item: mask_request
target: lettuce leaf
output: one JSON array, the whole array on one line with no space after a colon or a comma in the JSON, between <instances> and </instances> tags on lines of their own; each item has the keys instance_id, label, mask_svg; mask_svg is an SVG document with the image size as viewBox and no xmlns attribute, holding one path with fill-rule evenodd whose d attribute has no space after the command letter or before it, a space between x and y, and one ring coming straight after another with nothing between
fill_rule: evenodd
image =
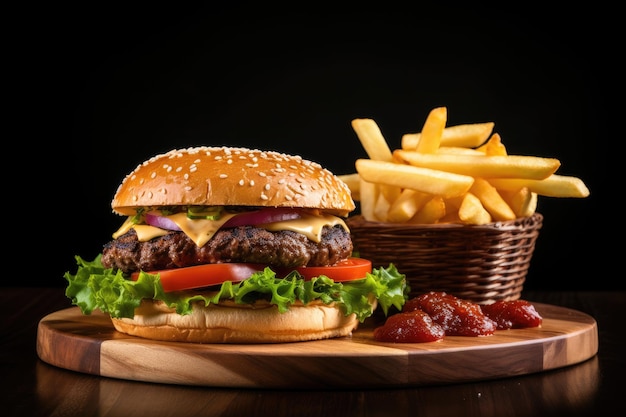
<instances>
[{"instance_id":1,"label":"lettuce leaf","mask_svg":"<svg viewBox=\"0 0 626 417\"><path fill-rule=\"evenodd\" d=\"M197 301L202 301L206 305L229 299L241 304L252 303L258 300L265 300L276 305L280 312L286 312L292 303L299 301L306 305L312 301L319 300L326 304L336 303L346 315L354 313L361 322L373 314L370 299L375 298L386 316L392 306L400 310L408 298L409 290L404 274L400 274L392 263L386 268L373 269L364 279L342 282L336 282L323 275L307 281L295 271L284 278L277 278L274 272L269 268L254 274L246 280L235 283L227 281L209 291L205 289L194 291L164 292L158 274L140 273L136 281L129 280L119 271L103 268L100 254L92 261L86 261L79 256L75 257L78 267L76 274L66 272L64 277L68 282L65 294L87 316L97 309L115 318L133 317L135 308L139 307L142 299L162 300L179 314L189 314L192 310L192 304Z\"/></svg>"}]
</instances>

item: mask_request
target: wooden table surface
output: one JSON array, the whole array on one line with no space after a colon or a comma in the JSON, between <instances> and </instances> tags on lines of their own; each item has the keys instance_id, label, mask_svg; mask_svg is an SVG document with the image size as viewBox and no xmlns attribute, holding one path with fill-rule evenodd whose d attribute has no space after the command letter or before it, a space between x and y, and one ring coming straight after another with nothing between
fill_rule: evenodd
<instances>
[{"instance_id":1,"label":"wooden table surface","mask_svg":"<svg viewBox=\"0 0 626 417\"><path fill-rule=\"evenodd\" d=\"M626 370L624 325L626 292L524 292L522 298L531 301L570 308L592 316L597 321L599 342L598 354L583 362L562 368L519 376L472 382L436 384L426 386L374 389L304 389L294 386L290 389L270 389L222 388L143 382L92 375L68 370L49 365L38 358L36 350L37 328L39 321L48 314L71 307L62 288L9 288L0 288L0 297L3 307L0 348L3 383L1 393L3 416L177 416L181 415L262 416L270 415L311 416L317 415L370 416L526 416L569 415L573 416L622 415L626 410L624 375Z\"/></svg>"}]
</instances>

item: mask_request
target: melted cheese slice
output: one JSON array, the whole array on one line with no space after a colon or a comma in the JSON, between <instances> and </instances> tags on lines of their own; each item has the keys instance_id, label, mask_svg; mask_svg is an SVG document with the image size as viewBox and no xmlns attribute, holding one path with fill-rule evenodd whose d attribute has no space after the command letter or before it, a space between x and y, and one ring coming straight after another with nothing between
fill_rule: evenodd
<instances>
[{"instance_id":1,"label":"melted cheese slice","mask_svg":"<svg viewBox=\"0 0 626 417\"><path fill-rule=\"evenodd\" d=\"M135 225L131 227L134 228L137 234L138 240L142 242L147 241L160 236L164 236L170 232L167 230L163 229L149 225Z\"/></svg>"},{"instance_id":2,"label":"melted cheese slice","mask_svg":"<svg viewBox=\"0 0 626 417\"><path fill-rule=\"evenodd\" d=\"M327 215L318 216L306 214L302 214L301 218L285 221L264 224L256 226L271 231L289 230L303 234L306 236L312 241L319 243L321 240L322 231L323 227L327 225L332 227L336 225L341 225L346 231L350 231L343 220L335 216Z\"/></svg>"},{"instance_id":3,"label":"melted cheese slice","mask_svg":"<svg viewBox=\"0 0 626 417\"><path fill-rule=\"evenodd\" d=\"M228 213L221 215L219 220L195 219L189 219L185 213L178 213L167 217L176 223L186 235L195 242L197 246L201 247L208 242L222 225L236 214Z\"/></svg>"},{"instance_id":4,"label":"melted cheese slice","mask_svg":"<svg viewBox=\"0 0 626 417\"><path fill-rule=\"evenodd\" d=\"M270 223L256 226L271 231L275 231L288 230L303 234L309 239L315 242L321 242L322 228L327 225L332 227L336 225L341 225L346 231L350 231L344 221L336 216L328 215L317 216L308 214L302 214L302 218L290 220ZM204 246L222 226L227 221L236 214L223 214L219 220L193 219L189 219L185 213L178 213L167 217L179 226L182 231L200 247ZM113 235L114 239L128 232L131 228L135 229L139 241L144 242L160 236L166 235L169 231L154 226L142 224L141 225L133 224L130 216L120 228Z\"/></svg>"}]
</instances>

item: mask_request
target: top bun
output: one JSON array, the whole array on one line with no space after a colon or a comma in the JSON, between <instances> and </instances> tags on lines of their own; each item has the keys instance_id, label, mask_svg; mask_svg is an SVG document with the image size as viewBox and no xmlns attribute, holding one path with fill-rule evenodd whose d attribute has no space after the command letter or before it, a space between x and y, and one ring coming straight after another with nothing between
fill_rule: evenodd
<instances>
[{"instance_id":1,"label":"top bun","mask_svg":"<svg viewBox=\"0 0 626 417\"><path fill-rule=\"evenodd\" d=\"M318 164L299 157L276 152L226 147L196 147L186 149L174 150L153 157L141 164L122 181L111 203L114 212L123 215L135 215L137 208L148 207L191 205L208 206L230 206L314 208L339 216L345 217L356 208L348 186L329 171Z\"/></svg>"}]
</instances>

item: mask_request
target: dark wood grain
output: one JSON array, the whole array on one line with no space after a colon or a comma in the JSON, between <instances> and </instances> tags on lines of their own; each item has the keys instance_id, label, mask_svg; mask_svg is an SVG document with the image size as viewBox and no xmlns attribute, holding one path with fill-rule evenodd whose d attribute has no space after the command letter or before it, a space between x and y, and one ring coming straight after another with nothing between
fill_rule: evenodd
<instances>
[{"instance_id":1,"label":"dark wood grain","mask_svg":"<svg viewBox=\"0 0 626 417\"><path fill-rule=\"evenodd\" d=\"M585 361L598 353L598 336L595 318L579 311L538 302L535 306L544 319L542 327L499 331L489 337L446 337L440 342L413 344L392 344L376 342L371 335L376 322L362 325L351 337L309 342L261 345L197 344L152 341L125 335L115 331L106 315L95 313L86 317L75 307L59 310L44 317L38 325L37 352L41 360L58 367L89 374L139 381L175 384L224 387L269 388L309 387L372 388L415 386L483 380L521 375L559 368Z\"/></svg>"}]
</instances>

